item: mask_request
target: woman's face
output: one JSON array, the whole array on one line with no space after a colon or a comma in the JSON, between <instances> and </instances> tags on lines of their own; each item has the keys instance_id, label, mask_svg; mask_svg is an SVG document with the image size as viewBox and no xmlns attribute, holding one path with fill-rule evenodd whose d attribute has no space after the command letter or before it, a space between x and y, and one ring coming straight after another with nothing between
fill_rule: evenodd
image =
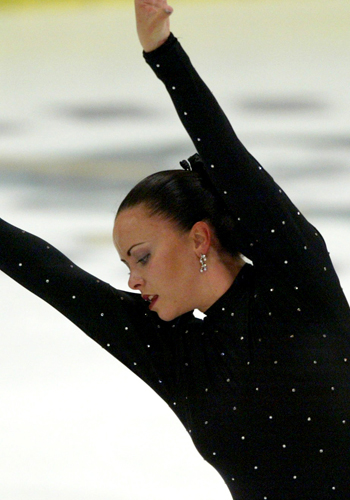
<instances>
[{"instance_id":1,"label":"woman's face","mask_svg":"<svg viewBox=\"0 0 350 500\"><path fill-rule=\"evenodd\" d=\"M200 266L199 262L200 252L199 245L193 236L192 232L184 233L180 232L173 223L159 216L149 216L143 205L121 211L115 222L113 236L115 245L121 259L127 266L130 271L129 285L131 289L140 291L144 299L150 302L150 309L158 314L160 318L166 321L170 321L177 317L198 307L200 272Z\"/></svg>"}]
</instances>

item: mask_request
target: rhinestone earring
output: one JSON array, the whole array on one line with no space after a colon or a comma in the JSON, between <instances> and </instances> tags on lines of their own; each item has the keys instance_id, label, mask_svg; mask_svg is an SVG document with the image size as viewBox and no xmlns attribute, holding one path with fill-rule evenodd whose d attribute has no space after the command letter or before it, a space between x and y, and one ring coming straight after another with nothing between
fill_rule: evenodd
<instances>
[{"instance_id":1,"label":"rhinestone earring","mask_svg":"<svg viewBox=\"0 0 350 500\"><path fill-rule=\"evenodd\" d=\"M207 258L205 254L202 254L200 260L201 267L200 272L202 273L207 271Z\"/></svg>"}]
</instances>

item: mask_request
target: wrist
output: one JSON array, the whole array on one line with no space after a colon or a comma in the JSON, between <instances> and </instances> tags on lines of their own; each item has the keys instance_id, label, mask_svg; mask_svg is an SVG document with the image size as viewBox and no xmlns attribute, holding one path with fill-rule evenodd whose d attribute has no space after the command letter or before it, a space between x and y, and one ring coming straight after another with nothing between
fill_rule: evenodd
<instances>
[{"instance_id":1,"label":"wrist","mask_svg":"<svg viewBox=\"0 0 350 500\"><path fill-rule=\"evenodd\" d=\"M167 41L168 37L168 36L155 43L151 44L144 44L143 47L144 52L147 53L153 52L153 51L158 49L159 48Z\"/></svg>"},{"instance_id":2,"label":"wrist","mask_svg":"<svg viewBox=\"0 0 350 500\"><path fill-rule=\"evenodd\" d=\"M158 51L158 48L162 53L162 47L165 46L169 45L172 40L176 38L174 36L170 31L169 34L161 40L160 40L156 43L151 44L151 43L146 44L142 45L144 54L149 54Z\"/></svg>"}]
</instances>

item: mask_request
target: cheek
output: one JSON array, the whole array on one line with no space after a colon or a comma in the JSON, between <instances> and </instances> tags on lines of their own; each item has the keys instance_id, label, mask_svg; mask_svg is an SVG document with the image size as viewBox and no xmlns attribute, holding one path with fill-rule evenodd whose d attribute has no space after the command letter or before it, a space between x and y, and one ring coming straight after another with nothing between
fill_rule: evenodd
<instances>
[{"instance_id":1,"label":"cheek","mask_svg":"<svg viewBox=\"0 0 350 500\"><path fill-rule=\"evenodd\" d=\"M157 256L158 257L151 261L147 269L147 277L149 282L156 286L156 288L160 287L171 292L178 284L186 278L188 267L181 252L176 252L175 250L170 252L169 251Z\"/></svg>"},{"instance_id":2,"label":"cheek","mask_svg":"<svg viewBox=\"0 0 350 500\"><path fill-rule=\"evenodd\" d=\"M196 278L196 263L192 255L186 252L182 249L175 250L164 262L165 266L164 272L164 276L166 276L167 284L173 285L173 289L177 297L180 290L182 298L183 297L191 293L193 283Z\"/></svg>"}]
</instances>

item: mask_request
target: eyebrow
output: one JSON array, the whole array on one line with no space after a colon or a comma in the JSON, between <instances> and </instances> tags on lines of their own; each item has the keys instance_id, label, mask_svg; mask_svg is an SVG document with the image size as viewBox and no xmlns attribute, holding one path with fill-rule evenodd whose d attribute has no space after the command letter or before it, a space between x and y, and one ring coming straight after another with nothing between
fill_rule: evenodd
<instances>
[{"instance_id":1,"label":"eyebrow","mask_svg":"<svg viewBox=\"0 0 350 500\"><path fill-rule=\"evenodd\" d=\"M145 242L141 242L141 243L134 244L134 245L130 247L131 248L127 251L127 255L130 256L131 256L131 250L135 247L143 244ZM121 259L121 263L122 262L128 266L126 267L129 267L128 263L123 259Z\"/></svg>"},{"instance_id":2,"label":"eyebrow","mask_svg":"<svg viewBox=\"0 0 350 500\"><path fill-rule=\"evenodd\" d=\"M127 251L127 255L130 256L131 256L131 251L134 247L144 244L144 242L143 242L136 244L130 247L131 248Z\"/></svg>"}]
</instances>

